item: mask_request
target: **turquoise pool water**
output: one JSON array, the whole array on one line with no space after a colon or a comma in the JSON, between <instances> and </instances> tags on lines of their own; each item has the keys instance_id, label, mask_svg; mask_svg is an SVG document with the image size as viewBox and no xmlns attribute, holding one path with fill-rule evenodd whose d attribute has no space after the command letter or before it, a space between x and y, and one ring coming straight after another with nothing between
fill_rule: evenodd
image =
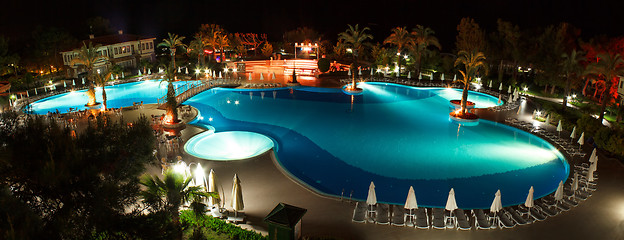
<instances>
[{"instance_id":1,"label":"turquoise pool water","mask_svg":"<svg viewBox=\"0 0 624 240\"><path fill-rule=\"evenodd\" d=\"M116 85L106 87L107 99L107 106L110 108L115 108L132 106L134 102L139 102L143 101L144 104L149 104L156 103L157 99L165 95L167 91L167 82L160 83L160 80L143 81ZM88 101L86 94L86 90L81 90L60 94L39 100L31 104L34 114L47 114L47 112L54 112L58 109L59 112L64 113L68 112L70 108L75 108L79 110L88 109L84 106ZM97 102L102 102L102 88L96 88L96 96ZM174 82L175 87L188 83L183 81Z\"/></svg>"},{"instance_id":2,"label":"turquoise pool water","mask_svg":"<svg viewBox=\"0 0 624 240\"><path fill-rule=\"evenodd\" d=\"M540 197L553 192L560 181L567 179L569 167L563 156L551 145L538 137L505 125L483 120L476 126L460 126L449 121L449 100L461 98L461 90L442 88L418 88L382 83L368 83L359 85L364 91L362 95L348 96L339 89L328 89L306 87L266 90L212 89L189 99L184 103L196 107L200 112L193 124L214 126L215 132L246 131L266 135L275 142L275 151L279 164L297 180L322 193L336 196L353 194L353 198L365 200L370 181L375 181L378 201L403 205L410 186L414 186L419 205L444 207L450 187L455 189L459 208L489 208L495 192L500 188L504 206L523 203L530 186L535 186L535 196ZM479 108L494 106L499 99L487 95L471 92L469 98Z\"/></svg>"},{"instance_id":3,"label":"turquoise pool water","mask_svg":"<svg viewBox=\"0 0 624 240\"><path fill-rule=\"evenodd\" d=\"M233 160L240 160L250 158L261 154L273 148L273 140L263 135L254 132L236 131L231 131L215 133L210 130L201 133L188 140L184 147L186 152L196 157L211 160L224 160L228 161Z\"/></svg>"}]
</instances>

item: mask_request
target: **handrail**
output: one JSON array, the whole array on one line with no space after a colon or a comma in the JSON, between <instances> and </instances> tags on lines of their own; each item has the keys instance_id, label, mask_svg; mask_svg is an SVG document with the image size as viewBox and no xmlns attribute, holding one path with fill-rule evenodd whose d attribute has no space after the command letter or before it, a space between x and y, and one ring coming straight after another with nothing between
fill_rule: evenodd
<instances>
[{"instance_id":1,"label":"handrail","mask_svg":"<svg viewBox=\"0 0 624 240\"><path fill-rule=\"evenodd\" d=\"M235 83L233 82L228 83L228 79L220 79L216 80L201 81L200 83L188 82L185 84L177 87L174 91L176 94L176 101L178 105L197 94L209 89L216 87L225 86L230 85ZM157 104L160 106L166 103L167 94L157 99Z\"/></svg>"}]
</instances>

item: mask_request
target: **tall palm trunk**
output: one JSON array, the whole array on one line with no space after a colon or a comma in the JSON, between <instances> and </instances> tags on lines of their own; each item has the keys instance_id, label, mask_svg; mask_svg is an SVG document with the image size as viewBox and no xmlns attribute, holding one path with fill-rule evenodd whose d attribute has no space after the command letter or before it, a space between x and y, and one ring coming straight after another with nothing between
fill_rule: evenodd
<instances>
[{"instance_id":1,"label":"tall palm trunk","mask_svg":"<svg viewBox=\"0 0 624 240\"><path fill-rule=\"evenodd\" d=\"M604 118L604 115L607 103L610 101L610 95L611 95L609 91L611 87L611 79L613 79L613 77L607 76L607 77L605 80L605 90L603 93L602 100L601 109L599 117L601 124Z\"/></svg>"},{"instance_id":2,"label":"tall palm trunk","mask_svg":"<svg viewBox=\"0 0 624 240\"><path fill-rule=\"evenodd\" d=\"M103 84L102 86L102 90L103 106L105 112L107 109L107 97L105 89L105 84Z\"/></svg>"},{"instance_id":3,"label":"tall palm trunk","mask_svg":"<svg viewBox=\"0 0 624 240\"><path fill-rule=\"evenodd\" d=\"M467 81L464 85L464 90L463 88L461 103L462 115L465 115L467 111L467 100L469 88L469 82L471 81Z\"/></svg>"},{"instance_id":4,"label":"tall palm trunk","mask_svg":"<svg viewBox=\"0 0 624 240\"><path fill-rule=\"evenodd\" d=\"M566 84L564 92L562 108L563 112L564 111L566 110L567 102L567 96L569 95L570 89L570 80L569 76L567 76L566 77ZM567 74L569 75L569 73Z\"/></svg>"}]
</instances>

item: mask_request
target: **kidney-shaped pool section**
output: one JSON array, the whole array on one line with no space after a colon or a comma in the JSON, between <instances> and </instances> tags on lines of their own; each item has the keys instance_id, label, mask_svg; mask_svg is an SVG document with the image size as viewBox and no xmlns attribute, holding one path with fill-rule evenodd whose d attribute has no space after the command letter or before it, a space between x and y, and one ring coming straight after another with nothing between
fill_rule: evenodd
<instances>
[{"instance_id":1,"label":"kidney-shaped pool section","mask_svg":"<svg viewBox=\"0 0 624 240\"><path fill-rule=\"evenodd\" d=\"M467 127L449 121L449 100L461 98L461 90L448 88L421 88L381 83L367 83L358 85L364 90L362 95L353 96L342 93L340 89L329 89L304 87L266 90L214 89L202 93L184 102L199 109L199 114L192 124L213 126L217 132L243 131L261 134L273 140L278 163L294 179L323 194L366 200L369 183L374 180L378 201L402 205L405 201L409 187L413 185L420 206L444 207L450 188L454 188L459 208L489 208L496 191L501 189L503 205L519 204L525 201L529 188L534 185L536 198L552 193L561 180L565 181L569 173L569 165L559 151L546 141L526 132L499 123L483 120L479 125ZM468 99L476 103L478 109L497 105L498 98L471 91ZM195 152L199 153L203 150L196 147Z\"/></svg>"},{"instance_id":2,"label":"kidney-shaped pool section","mask_svg":"<svg viewBox=\"0 0 624 240\"><path fill-rule=\"evenodd\" d=\"M187 141L184 147L186 152L196 157L211 160L238 160L250 158L261 154L273 148L273 141L264 135L252 132L238 131L232 131L213 133L212 131L208 131L196 135Z\"/></svg>"}]
</instances>

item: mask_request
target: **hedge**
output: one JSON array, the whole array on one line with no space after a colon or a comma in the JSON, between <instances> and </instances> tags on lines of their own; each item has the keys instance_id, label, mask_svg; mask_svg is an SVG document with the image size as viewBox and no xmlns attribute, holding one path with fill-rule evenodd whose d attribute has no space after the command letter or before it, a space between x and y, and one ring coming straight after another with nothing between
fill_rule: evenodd
<instances>
[{"instance_id":1,"label":"hedge","mask_svg":"<svg viewBox=\"0 0 624 240\"><path fill-rule=\"evenodd\" d=\"M209 229L215 232L226 235L232 239L243 240L265 240L267 238L258 233L253 231L243 229L240 227L233 224L228 223L223 220L204 215L198 219L195 216L192 211L186 210L181 212L180 217L180 222L184 225L193 225L197 224L203 228Z\"/></svg>"}]
</instances>

